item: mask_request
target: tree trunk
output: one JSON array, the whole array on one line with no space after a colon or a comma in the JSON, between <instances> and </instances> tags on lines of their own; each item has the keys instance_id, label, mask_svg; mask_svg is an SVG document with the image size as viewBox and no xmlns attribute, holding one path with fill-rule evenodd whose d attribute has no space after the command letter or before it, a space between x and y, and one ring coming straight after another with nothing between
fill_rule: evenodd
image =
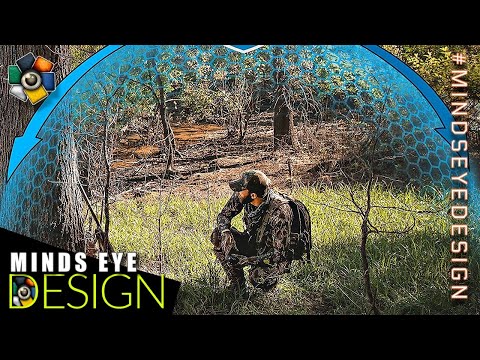
<instances>
[{"instance_id":1,"label":"tree trunk","mask_svg":"<svg viewBox=\"0 0 480 360\"><path fill-rule=\"evenodd\" d=\"M0 59L2 59L2 66L0 66L0 96L1 100L0 105L0 203L2 197L6 179L10 155L15 138L22 135L34 113L41 104L33 106L28 102L22 102L9 94L10 86L7 81L2 80L8 78L8 65L16 65L16 60L30 52L37 56L42 56L56 64L57 56L49 49L55 49L55 45L37 45L0 45ZM62 225L60 219L60 196L57 185L47 183L46 188L41 189L43 193L54 192L53 203L46 203L45 199L37 200L37 205L24 209L23 215L30 223L20 223L19 227L11 230L33 237L45 242L57 245L65 245L66 238L62 238ZM46 209L50 209L50 216L47 223L39 218L37 214L42 213ZM57 78L61 77L56 67Z\"/></svg>"},{"instance_id":2,"label":"tree trunk","mask_svg":"<svg viewBox=\"0 0 480 360\"><path fill-rule=\"evenodd\" d=\"M288 107L285 100L281 87L277 91L276 102L275 102L273 119L274 131L274 149L277 150L286 145L293 145L294 129L293 114Z\"/></svg>"},{"instance_id":3,"label":"tree trunk","mask_svg":"<svg viewBox=\"0 0 480 360\"><path fill-rule=\"evenodd\" d=\"M174 134L169 121L166 115L166 97L164 87L160 87L160 118L162 125L163 131L163 135L165 140L165 144L167 152L167 157L166 172L172 174L174 171L173 167L174 163L174 159L176 147L175 141Z\"/></svg>"},{"instance_id":4,"label":"tree trunk","mask_svg":"<svg viewBox=\"0 0 480 360\"><path fill-rule=\"evenodd\" d=\"M369 270L369 265L366 250L366 245L368 237L368 231L367 218L365 218L362 225L362 237L360 249L361 254L364 279L364 284L369 302L375 315L379 314L378 308L376 307L376 303L375 298L373 294L370 277Z\"/></svg>"},{"instance_id":5,"label":"tree trunk","mask_svg":"<svg viewBox=\"0 0 480 360\"><path fill-rule=\"evenodd\" d=\"M37 56L42 56L55 63L56 58L53 53L44 45L0 45L0 58L3 62L0 66L0 73L2 80L0 83L0 97L2 100L0 104L0 183L3 185L6 178L10 153L15 137L22 136L23 132L39 105L33 106L28 102L22 102L9 94L10 86L7 81L3 80L8 78L8 65L15 65L17 59L30 52Z\"/></svg>"},{"instance_id":6,"label":"tree trunk","mask_svg":"<svg viewBox=\"0 0 480 360\"><path fill-rule=\"evenodd\" d=\"M80 187L81 181L78 163L78 153L73 134L70 132L63 135L61 141L59 149L59 154L60 180L62 185L60 198L61 206L60 216L61 220L63 235L68 242L65 249L76 252L81 251L85 251L86 242L85 237L85 230L84 226L85 222L84 209L83 201Z\"/></svg>"},{"instance_id":7,"label":"tree trunk","mask_svg":"<svg viewBox=\"0 0 480 360\"><path fill-rule=\"evenodd\" d=\"M66 247L68 250L76 252L81 251L85 251L87 243L85 228L84 202L80 190L81 178L80 174L81 170L79 166L80 160L75 141L75 136L70 128L69 131L63 132L62 140L63 144L60 145L59 160L61 183L62 183L60 192L61 204L61 208L60 215L62 220L63 230L62 228L64 242L67 242ZM55 67L56 71L57 83L64 79L73 69L73 65L70 45L57 45L53 48L56 54L56 62ZM88 184L82 184L83 188L90 194L90 190Z\"/></svg>"},{"instance_id":8,"label":"tree trunk","mask_svg":"<svg viewBox=\"0 0 480 360\"><path fill-rule=\"evenodd\" d=\"M72 71L73 63L72 65L71 46L69 45L57 45L53 48L56 54L57 63L55 65L57 80L57 84L61 80L65 78Z\"/></svg>"},{"instance_id":9,"label":"tree trunk","mask_svg":"<svg viewBox=\"0 0 480 360\"><path fill-rule=\"evenodd\" d=\"M371 209L371 192L373 180L373 174L371 171L366 191L367 201L365 210L363 214L361 230L362 234L361 244L360 249L361 254L365 288L372 310L376 316L380 314L380 313L376 305L376 300L372 290L371 279L370 281L369 265L366 248L366 245L370 231L368 223Z\"/></svg>"},{"instance_id":10,"label":"tree trunk","mask_svg":"<svg viewBox=\"0 0 480 360\"><path fill-rule=\"evenodd\" d=\"M237 122L239 125L239 133L238 144L243 144L244 139L246 134L245 135L245 131L243 121L244 121L243 117L241 113L240 112L237 116Z\"/></svg>"},{"instance_id":11,"label":"tree trunk","mask_svg":"<svg viewBox=\"0 0 480 360\"><path fill-rule=\"evenodd\" d=\"M105 171L104 196L104 203L105 225L105 232L104 230L105 238L105 242L109 243L110 215L109 196L110 192L111 172L109 157L109 120L110 119L106 118L104 128L103 151L103 159Z\"/></svg>"}]
</instances>

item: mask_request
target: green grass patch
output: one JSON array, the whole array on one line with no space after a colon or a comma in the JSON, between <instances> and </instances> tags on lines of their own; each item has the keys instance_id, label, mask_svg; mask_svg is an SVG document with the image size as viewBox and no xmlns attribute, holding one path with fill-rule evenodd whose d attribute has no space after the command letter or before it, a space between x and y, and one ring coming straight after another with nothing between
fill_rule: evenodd
<instances>
[{"instance_id":1,"label":"green grass patch","mask_svg":"<svg viewBox=\"0 0 480 360\"><path fill-rule=\"evenodd\" d=\"M225 290L226 278L220 265L216 262L209 239L216 217L228 198L195 199L181 194L153 195L137 200L130 200L115 203L112 208L111 240L116 251L137 252L141 267L151 271L160 269L169 277L183 282L175 312L182 314L365 314L369 312L369 305L364 290L359 249L360 235L360 218L358 214L338 209L353 208L346 187L338 186L321 191L310 188L297 189L293 194L305 202L311 213L314 245L311 264L294 263L292 271L284 276L275 290L265 293L251 289L249 299L237 298ZM449 296L450 239L448 217L445 210L439 213L415 215L415 227L406 234L370 235L367 246L369 257L372 283L382 314L459 314L480 312L478 292L479 257L478 248L472 246L470 256L470 301L452 307ZM427 195L422 195L411 189L402 191L376 186L372 192L373 204L378 206L410 208L420 210L432 208L433 200ZM411 224L412 218L408 212L383 208L373 208L371 222L380 229L390 231L401 230ZM355 190L355 199L360 205L366 200L362 189L358 186ZM236 227L242 230L241 215L233 219Z\"/></svg>"}]
</instances>

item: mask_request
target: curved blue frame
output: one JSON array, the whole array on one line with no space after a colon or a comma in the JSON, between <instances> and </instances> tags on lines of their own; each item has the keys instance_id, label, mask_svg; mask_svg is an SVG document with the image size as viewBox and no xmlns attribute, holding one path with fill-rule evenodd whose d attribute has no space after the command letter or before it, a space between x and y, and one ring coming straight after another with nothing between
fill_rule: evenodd
<instances>
[{"instance_id":1,"label":"curved blue frame","mask_svg":"<svg viewBox=\"0 0 480 360\"><path fill-rule=\"evenodd\" d=\"M11 152L7 175L7 182L24 159L30 152L42 139L37 137L38 133L49 116L70 89L86 74L97 64L126 45L109 45L88 59L79 66L71 73L59 84L54 92L46 99L31 119L23 135L15 139ZM444 127L435 129L450 145L452 138L449 128L453 118L447 107L436 93L417 73L396 57L387 51L376 45L361 45L365 48L392 66L413 84L421 93L430 104L441 120ZM259 45L234 45L244 52L250 47L255 48Z\"/></svg>"}]
</instances>

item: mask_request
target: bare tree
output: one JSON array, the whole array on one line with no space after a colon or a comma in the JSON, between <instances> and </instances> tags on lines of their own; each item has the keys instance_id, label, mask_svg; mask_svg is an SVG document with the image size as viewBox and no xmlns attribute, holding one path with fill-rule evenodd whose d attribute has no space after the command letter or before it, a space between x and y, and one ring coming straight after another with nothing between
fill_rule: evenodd
<instances>
[{"instance_id":1,"label":"bare tree","mask_svg":"<svg viewBox=\"0 0 480 360\"><path fill-rule=\"evenodd\" d=\"M273 123L274 127L274 149L276 150L285 145L296 147L298 141L295 129L295 121L305 123L309 121L312 114L322 114L323 112L315 87L302 77L298 76L287 75L285 71L279 71L275 73L275 89L273 93L274 105Z\"/></svg>"},{"instance_id":2,"label":"bare tree","mask_svg":"<svg viewBox=\"0 0 480 360\"><path fill-rule=\"evenodd\" d=\"M78 153L73 132L71 127L68 127L63 131L59 148L60 180L61 189L60 200L62 207L62 211L60 214L63 233L68 235L69 242L65 245L67 249L73 251L85 251L85 230L84 226L85 220L85 216L81 191L78 186L80 183L80 174L78 166Z\"/></svg>"},{"instance_id":3,"label":"bare tree","mask_svg":"<svg viewBox=\"0 0 480 360\"><path fill-rule=\"evenodd\" d=\"M285 71L280 71L275 74L276 87L274 91L274 112L273 116L274 136L274 149L277 150L284 145L293 145L294 129L293 114L291 104L286 101L288 89L286 84L287 78Z\"/></svg>"},{"instance_id":4,"label":"bare tree","mask_svg":"<svg viewBox=\"0 0 480 360\"><path fill-rule=\"evenodd\" d=\"M233 131L238 129L238 143L242 144L247 133L249 123L254 113L256 106L256 101L254 95L254 85L252 81L243 76L236 76L231 81L223 83L223 91L225 95L224 103L225 105L225 115L228 121L229 136Z\"/></svg>"},{"instance_id":5,"label":"bare tree","mask_svg":"<svg viewBox=\"0 0 480 360\"><path fill-rule=\"evenodd\" d=\"M115 180L112 176L112 162L114 149L119 131L118 121L123 113L123 109L115 97L119 87L112 92L107 91L108 86L103 86L103 94L98 94L98 101L102 103L102 107L95 109L87 109L91 112L96 111L92 115L95 121L85 121L77 118L78 128L76 132L80 164L78 187L85 202L90 216L94 223L93 235L85 242L91 256L94 242L99 251L106 252L111 256L113 249L110 240L110 227L111 223L110 208Z\"/></svg>"},{"instance_id":6,"label":"bare tree","mask_svg":"<svg viewBox=\"0 0 480 360\"><path fill-rule=\"evenodd\" d=\"M342 196L343 201L335 204L318 203L322 205L339 211L354 213L360 217L360 243L359 250L361 255L363 279L366 294L371 307L370 311L377 315L380 314L377 302L375 291L372 286L367 248L368 241L372 234L378 234L405 235L415 228L416 222L416 215L425 214L436 214L446 210L443 199L433 204L429 202L424 209L413 209L397 200L398 205L392 206L385 206L377 204L373 198L372 191L381 183L392 180L385 171L385 166L388 162L400 157L387 153L381 145L381 139L386 130L386 119L380 115L377 121L364 120L369 126L370 131L365 134L366 140L362 147L362 152L355 154L349 154L354 158L340 171L347 186L348 196ZM393 212L400 212L405 214L403 227L399 228L397 224L393 225L389 223L383 224L375 224L372 214L373 210L378 208L387 209Z\"/></svg>"},{"instance_id":7,"label":"bare tree","mask_svg":"<svg viewBox=\"0 0 480 360\"><path fill-rule=\"evenodd\" d=\"M158 76L153 79L153 74L150 78L150 82L140 82L134 79L122 75L122 81L138 85L142 89L146 90L151 96L151 98L154 102L154 111L156 122L156 133L160 133L160 128L162 129L163 137L162 141L164 142L166 151L166 176L170 176L175 173L174 167L175 157L177 150L174 133L169 120L167 112L167 103L171 101L175 101L179 99L173 99L167 100L166 96L165 85L166 87L165 81Z\"/></svg>"},{"instance_id":8,"label":"bare tree","mask_svg":"<svg viewBox=\"0 0 480 360\"><path fill-rule=\"evenodd\" d=\"M362 203L357 197L353 189L352 181L355 177L344 172L343 173L349 185L348 190L350 201L353 206L350 210L358 215L361 219L361 231L360 252L362 261L362 265L364 284L366 293L371 306L371 310L376 315L380 314L377 304L375 294L372 288L370 276L370 270L366 246L369 237L371 233L378 234L384 233L395 234L405 234L412 230L415 226L415 217L411 217L411 223L406 222L404 229L398 230L382 230L373 224L371 218L371 210L377 206L372 204L372 189L377 183L378 177L375 171L376 161L375 157L378 144L378 138L374 138L370 153L367 158L357 157L362 163L362 173L366 175L366 184L362 185L365 200Z\"/></svg>"},{"instance_id":9,"label":"bare tree","mask_svg":"<svg viewBox=\"0 0 480 360\"><path fill-rule=\"evenodd\" d=\"M151 89L155 99L157 106L158 111L157 111L160 121L162 125L163 133L167 155L166 172L168 174L174 174L174 164L176 148L175 139L173 131L169 120L166 113L166 99L165 90L163 84L160 87L159 96Z\"/></svg>"},{"instance_id":10,"label":"bare tree","mask_svg":"<svg viewBox=\"0 0 480 360\"><path fill-rule=\"evenodd\" d=\"M88 239L85 229L85 221L84 200L82 197L82 193L85 189L79 186L81 183L80 169L81 154L78 150L76 140L78 133L74 124L75 120L72 116L73 112L71 108L66 108L63 112L63 117L69 120L61 135L58 157L59 155L60 172L59 176L60 182L60 198L62 210L60 212L63 236L66 241L66 248L75 251L85 251ZM49 46L45 46L56 59L55 69L58 79L60 80L68 76L70 72L84 60L99 50L102 46L92 45L61 45ZM90 194L90 189L86 185L86 191Z\"/></svg>"}]
</instances>

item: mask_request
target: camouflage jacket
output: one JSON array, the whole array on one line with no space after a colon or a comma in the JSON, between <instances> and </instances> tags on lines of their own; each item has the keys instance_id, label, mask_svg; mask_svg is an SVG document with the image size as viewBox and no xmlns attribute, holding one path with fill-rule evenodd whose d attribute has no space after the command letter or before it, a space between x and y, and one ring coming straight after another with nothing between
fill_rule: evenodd
<instances>
[{"instance_id":1,"label":"camouflage jacket","mask_svg":"<svg viewBox=\"0 0 480 360\"><path fill-rule=\"evenodd\" d=\"M288 201L275 191L269 190L264 202L257 208L251 204L243 205L238 197L238 193L234 193L217 217L217 226L220 231L231 228L231 220L243 210L243 220L244 228L249 236L249 241L254 241L258 256L271 255L267 257L274 263L279 264L283 263L287 261L286 253L290 238L290 234L293 217L292 211ZM267 222L263 224L265 218ZM267 217L267 212L270 212Z\"/></svg>"}]
</instances>

